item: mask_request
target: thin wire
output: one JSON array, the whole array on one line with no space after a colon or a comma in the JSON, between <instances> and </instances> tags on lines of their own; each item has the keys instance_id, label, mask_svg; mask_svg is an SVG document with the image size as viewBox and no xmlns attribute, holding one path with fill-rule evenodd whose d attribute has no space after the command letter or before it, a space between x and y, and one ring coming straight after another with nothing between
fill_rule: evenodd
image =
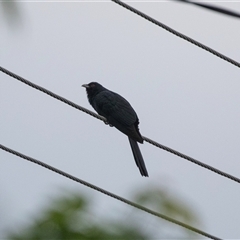
<instances>
[{"instance_id":1,"label":"thin wire","mask_svg":"<svg viewBox=\"0 0 240 240\"><path fill-rule=\"evenodd\" d=\"M208 4L195 2L187 0L174 0L177 1L185 3L191 4L204 8L208 10L214 11L218 13L224 14L228 16L239 18L240 18L240 14L237 12L220 7L211 5Z\"/></svg>"},{"instance_id":2,"label":"thin wire","mask_svg":"<svg viewBox=\"0 0 240 240\"><path fill-rule=\"evenodd\" d=\"M96 118L105 122L107 122L105 118L85 108L74 103L69 100L58 95L40 86L31 82L16 74L0 66L0 71L20 81L25 84L42 92L69 105L92 116Z\"/></svg>"},{"instance_id":3,"label":"thin wire","mask_svg":"<svg viewBox=\"0 0 240 240\"><path fill-rule=\"evenodd\" d=\"M143 139L149 143L153 145L171 153L189 161L200 166L216 173L222 176L232 180L236 182L240 183L240 179L234 176L222 171L207 164L201 162L191 157L177 151L168 147L158 143L148 138L143 136Z\"/></svg>"},{"instance_id":4,"label":"thin wire","mask_svg":"<svg viewBox=\"0 0 240 240\"><path fill-rule=\"evenodd\" d=\"M160 213L156 212L138 204L112 193L83 180L76 177L58 169L49 165L45 163L28 156L25 155L0 144L0 148L5 151L24 159L28 161L32 162L41 166L70 179L78 183L82 184L86 186L102 193L108 196L118 200L124 203L141 210L146 212L157 217L161 218L165 220L183 227L189 230L204 236L212 239L221 240L221 239L205 232L186 224L171 218Z\"/></svg>"},{"instance_id":5,"label":"thin wire","mask_svg":"<svg viewBox=\"0 0 240 240\"><path fill-rule=\"evenodd\" d=\"M6 69L0 66L0 71L1 71L10 76L26 84L31 87L36 89L52 97L69 105L90 115L98 119L104 121L107 125L107 120L103 117L87 109L72 102L67 99L60 96L46 89L27 80L14 73L13 73ZM227 173L217 169L211 166L201 162L191 157L177 151L161 144L155 141L143 136L143 139L147 142L157 147L176 155L189 161L200 166L216 173L222 176L232 180L236 182L240 183L240 179Z\"/></svg>"},{"instance_id":6,"label":"thin wire","mask_svg":"<svg viewBox=\"0 0 240 240\"><path fill-rule=\"evenodd\" d=\"M203 49L224 60L240 68L240 63L226 56L207 46L185 35L175 30L160 22L144 13L121 1L119 0L111 0L111 1L116 3L125 8L138 15L164 29L181 38Z\"/></svg>"}]
</instances>

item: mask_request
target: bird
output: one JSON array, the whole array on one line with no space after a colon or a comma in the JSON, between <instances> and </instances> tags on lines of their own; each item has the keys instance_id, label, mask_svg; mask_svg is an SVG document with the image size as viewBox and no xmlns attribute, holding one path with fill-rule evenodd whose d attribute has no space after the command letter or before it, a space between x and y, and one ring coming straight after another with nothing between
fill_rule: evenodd
<instances>
[{"instance_id":1,"label":"bird","mask_svg":"<svg viewBox=\"0 0 240 240\"><path fill-rule=\"evenodd\" d=\"M138 125L139 125L139 120L137 115L135 111L127 100L115 92L111 91L104 87L100 84L96 82L91 82L88 84L83 84L82 87L86 88L87 95L89 103L95 110L98 114L106 118L107 122L110 126L113 126L123 133L128 136L128 137L133 154L136 164L142 176L147 177L149 176L141 153L139 148L138 143L143 143L143 138L140 133Z\"/></svg>"}]
</instances>

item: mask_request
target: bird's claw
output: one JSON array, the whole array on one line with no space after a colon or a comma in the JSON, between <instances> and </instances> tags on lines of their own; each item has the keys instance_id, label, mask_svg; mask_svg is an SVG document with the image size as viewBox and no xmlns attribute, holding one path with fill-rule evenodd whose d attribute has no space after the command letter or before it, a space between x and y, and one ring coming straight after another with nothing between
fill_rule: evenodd
<instances>
[{"instance_id":1,"label":"bird's claw","mask_svg":"<svg viewBox=\"0 0 240 240\"><path fill-rule=\"evenodd\" d=\"M104 121L105 124L111 126L109 127L113 127L113 125L111 125L108 121Z\"/></svg>"}]
</instances>

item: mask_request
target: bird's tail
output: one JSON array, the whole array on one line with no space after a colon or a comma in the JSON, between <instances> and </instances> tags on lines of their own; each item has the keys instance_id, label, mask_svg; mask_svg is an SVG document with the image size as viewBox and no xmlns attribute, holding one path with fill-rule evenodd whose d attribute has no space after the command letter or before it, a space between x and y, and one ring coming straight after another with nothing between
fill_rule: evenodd
<instances>
[{"instance_id":1,"label":"bird's tail","mask_svg":"<svg viewBox=\"0 0 240 240\"><path fill-rule=\"evenodd\" d=\"M137 142L131 138L129 137L128 136L130 144L134 157L136 164L138 167L142 176L148 177L148 173L146 167L141 153Z\"/></svg>"}]
</instances>

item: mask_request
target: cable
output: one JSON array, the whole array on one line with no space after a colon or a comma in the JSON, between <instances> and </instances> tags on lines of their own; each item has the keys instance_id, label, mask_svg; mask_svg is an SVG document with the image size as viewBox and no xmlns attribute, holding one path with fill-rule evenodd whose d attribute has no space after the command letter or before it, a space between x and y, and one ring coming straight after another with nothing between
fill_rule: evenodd
<instances>
[{"instance_id":1,"label":"cable","mask_svg":"<svg viewBox=\"0 0 240 240\"><path fill-rule=\"evenodd\" d=\"M0 148L5 151L24 159L31 162L39 165L61 175L74 181L81 184L100 192L108 196L118 200L124 203L141 210L146 212L157 217L161 218L165 220L183 227L189 230L204 236L212 239L221 240L220 238L214 236L200 230L191 226L174 219L171 218L160 213L156 212L138 204L128 200L119 196L94 185L76 177L58 169L38 160L11 149L0 144Z\"/></svg>"},{"instance_id":2,"label":"cable","mask_svg":"<svg viewBox=\"0 0 240 240\"><path fill-rule=\"evenodd\" d=\"M220 13L233 17L240 18L240 14L236 12L230 10L215 6L202 3L199 3L186 0L176 0L174 1L178 1L191 4L204 8L210 10Z\"/></svg>"},{"instance_id":3,"label":"cable","mask_svg":"<svg viewBox=\"0 0 240 240\"><path fill-rule=\"evenodd\" d=\"M185 35L175 30L160 22L144 13L119 0L111 0L111 1L116 3L125 8L138 15L164 29L181 38L203 49L224 60L240 68L240 63L226 56L207 46Z\"/></svg>"},{"instance_id":4,"label":"cable","mask_svg":"<svg viewBox=\"0 0 240 240\"><path fill-rule=\"evenodd\" d=\"M148 138L143 136L143 139L153 145L171 153L176 155L189 161L200 166L216 173L222 176L230 179L236 182L240 183L240 179L227 173L220 170L211 166L201 162L191 157L177 151L168 147L158 143Z\"/></svg>"},{"instance_id":5,"label":"cable","mask_svg":"<svg viewBox=\"0 0 240 240\"><path fill-rule=\"evenodd\" d=\"M72 102L67 99L60 96L46 89L27 80L14 73L13 73L6 69L0 66L0 71L1 71L10 76L42 92L52 97L69 105L90 115L98 119L104 121L108 125L107 120L103 117L87 109ZM240 179L229 174L219 170L211 166L201 162L195 159L170 148L148 138L143 136L143 139L147 142L157 147L176 155L189 161L200 166L216 173L222 176L232 180L236 182L240 183Z\"/></svg>"},{"instance_id":6,"label":"cable","mask_svg":"<svg viewBox=\"0 0 240 240\"><path fill-rule=\"evenodd\" d=\"M0 66L0 71L20 81L25 84L42 92L69 105L92 116L107 123L106 119L103 117L85 108L74 103L69 100L58 95L40 86L31 82L16 74Z\"/></svg>"}]
</instances>

